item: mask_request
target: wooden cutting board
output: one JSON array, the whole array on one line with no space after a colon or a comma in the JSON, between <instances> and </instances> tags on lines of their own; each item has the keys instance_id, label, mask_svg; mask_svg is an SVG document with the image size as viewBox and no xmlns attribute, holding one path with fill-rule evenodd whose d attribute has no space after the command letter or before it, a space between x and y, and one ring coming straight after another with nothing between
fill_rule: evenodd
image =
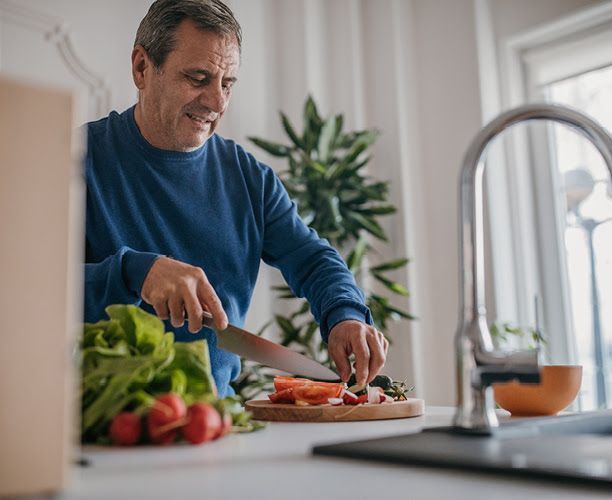
<instances>
[{"instance_id":1,"label":"wooden cutting board","mask_svg":"<svg viewBox=\"0 0 612 500\"><path fill-rule=\"evenodd\" d=\"M371 420L394 419L421 416L424 412L424 399L409 398L405 401L397 401L392 403L330 406L332 405L300 406L292 404L282 404L272 403L268 400L251 400L246 402L246 409L252 413L254 419L269 421L300 422L325 422Z\"/></svg>"}]
</instances>

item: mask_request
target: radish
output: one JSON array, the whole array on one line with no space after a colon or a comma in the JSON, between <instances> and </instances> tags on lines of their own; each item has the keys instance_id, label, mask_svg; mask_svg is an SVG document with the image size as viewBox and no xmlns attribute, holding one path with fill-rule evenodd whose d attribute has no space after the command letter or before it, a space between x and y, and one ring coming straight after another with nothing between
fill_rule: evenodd
<instances>
[{"instance_id":1,"label":"radish","mask_svg":"<svg viewBox=\"0 0 612 500\"><path fill-rule=\"evenodd\" d=\"M367 402L370 404L378 404L382 402L380 397L385 394L384 393L383 389L379 387L368 386L367 389Z\"/></svg>"},{"instance_id":2,"label":"radish","mask_svg":"<svg viewBox=\"0 0 612 500\"><path fill-rule=\"evenodd\" d=\"M381 399L380 403L393 403L394 401L394 399L390 396L386 394L381 394Z\"/></svg>"},{"instance_id":3,"label":"radish","mask_svg":"<svg viewBox=\"0 0 612 500\"><path fill-rule=\"evenodd\" d=\"M233 421L232 417L230 413L224 413L222 419L222 425L218 436L216 437L221 437L231 432L233 423Z\"/></svg>"},{"instance_id":4,"label":"radish","mask_svg":"<svg viewBox=\"0 0 612 500\"><path fill-rule=\"evenodd\" d=\"M184 437L192 444L199 444L216 438L220 436L223 429L223 423L219 414L215 408L210 404L198 402L189 407L187 415L187 422L183 430Z\"/></svg>"},{"instance_id":5,"label":"radish","mask_svg":"<svg viewBox=\"0 0 612 500\"><path fill-rule=\"evenodd\" d=\"M119 445L134 445L139 441L141 433L141 417L135 413L129 412L121 412L113 418L110 428L110 436L113 443Z\"/></svg>"},{"instance_id":6,"label":"radish","mask_svg":"<svg viewBox=\"0 0 612 500\"><path fill-rule=\"evenodd\" d=\"M181 397L177 394L169 393L157 397L149 412L147 420L147 427L150 438L154 443L163 444L169 444L176 440L178 433L178 428L185 424L185 417L187 412L185 404Z\"/></svg>"}]
</instances>

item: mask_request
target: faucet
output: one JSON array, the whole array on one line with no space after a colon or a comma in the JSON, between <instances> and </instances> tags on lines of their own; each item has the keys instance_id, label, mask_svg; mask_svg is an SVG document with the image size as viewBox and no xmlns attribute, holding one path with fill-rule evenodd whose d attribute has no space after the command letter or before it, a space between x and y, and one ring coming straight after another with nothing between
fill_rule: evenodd
<instances>
[{"instance_id":1,"label":"faucet","mask_svg":"<svg viewBox=\"0 0 612 500\"><path fill-rule=\"evenodd\" d=\"M460 279L460 318L455 337L455 345L457 380L457 407L452 426L458 431L477 434L493 434L499 423L495 413L491 383L513 380L535 383L539 382L538 350L502 352L494 349L486 318L485 286L483 200L483 177L485 165L483 157L489 143L504 130L518 123L530 120L550 120L571 126L592 142L603 157L612 176L612 138L601 125L579 111L562 106L549 104L527 104L503 113L486 125L473 140L465 156L460 177L460 233L459 237Z\"/></svg>"}]
</instances>

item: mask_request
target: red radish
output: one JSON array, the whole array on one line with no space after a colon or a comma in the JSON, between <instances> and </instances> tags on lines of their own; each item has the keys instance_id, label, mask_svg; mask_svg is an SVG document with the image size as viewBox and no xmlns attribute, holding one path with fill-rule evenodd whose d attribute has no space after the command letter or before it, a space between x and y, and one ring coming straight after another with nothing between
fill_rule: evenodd
<instances>
[{"instance_id":1,"label":"red radish","mask_svg":"<svg viewBox=\"0 0 612 500\"><path fill-rule=\"evenodd\" d=\"M221 437L231 432L233 422L231 414L227 413L224 413L222 419L222 425L218 436L216 437Z\"/></svg>"},{"instance_id":2,"label":"red radish","mask_svg":"<svg viewBox=\"0 0 612 500\"><path fill-rule=\"evenodd\" d=\"M113 443L119 445L134 445L139 441L141 433L141 419L139 415L131 412L121 412L113 418L110 428L110 436Z\"/></svg>"},{"instance_id":3,"label":"red radish","mask_svg":"<svg viewBox=\"0 0 612 500\"><path fill-rule=\"evenodd\" d=\"M183 429L183 435L191 444L199 444L213 439L219 436L222 430L223 423L219 414L215 408L210 404L198 402L189 407L187 415L187 423Z\"/></svg>"},{"instance_id":4,"label":"red radish","mask_svg":"<svg viewBox=\"0 0 612 500\"><path fill-rule=\"evenodd\" d=\"M169 444L176 440L178 430L185 422L184 418L187 412L185 404L180 395L169 393L157 397L155 402L151 408L147 420L147 425L149 436L154 443L163 444Z\"/></svg>"},{"instance_id":5,"label":"red radish","mask_svg":"<svg viewBox=\"0 0 612 500\"><path fill-rule=\"evenodd\" d=\"M380 403L390 403L394 402L394 399L390 396L386 394L381 394L380 397L381 398Z\"/></svg>"},{"instance_id":6,"label":"red radish","mask_svg":"<svg viewBox=\"0 0 612 500\"><path fill-rule=\"evenodd\" d=\"M383 389L379 387L369 386L367 388L367 402L371 404L378 404L382 402L381 398L384 394Z\"/></svg>"}]
</instances>

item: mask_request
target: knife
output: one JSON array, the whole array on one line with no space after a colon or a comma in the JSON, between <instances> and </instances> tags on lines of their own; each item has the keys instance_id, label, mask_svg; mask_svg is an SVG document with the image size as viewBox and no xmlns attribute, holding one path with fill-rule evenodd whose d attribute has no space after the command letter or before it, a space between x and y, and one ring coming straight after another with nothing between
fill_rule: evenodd
<instances>
[{"instance_id":1,"label":"knife","mask_svg":"<svg viewBox=\"0 0 612 500\"><path fill-rule=\"evenodd\" d=\"M272 368L278 369L293 375L298 375L314 379L339 382L340 378L337 373L317 362L288 348L263 338L231 324L224 330L218 330L215 326L212 316L207 312L203 313L203 325L215 331L217 338L217 347L232 352L240 356L257 362Z\"/></svg>"}]
</instances>

